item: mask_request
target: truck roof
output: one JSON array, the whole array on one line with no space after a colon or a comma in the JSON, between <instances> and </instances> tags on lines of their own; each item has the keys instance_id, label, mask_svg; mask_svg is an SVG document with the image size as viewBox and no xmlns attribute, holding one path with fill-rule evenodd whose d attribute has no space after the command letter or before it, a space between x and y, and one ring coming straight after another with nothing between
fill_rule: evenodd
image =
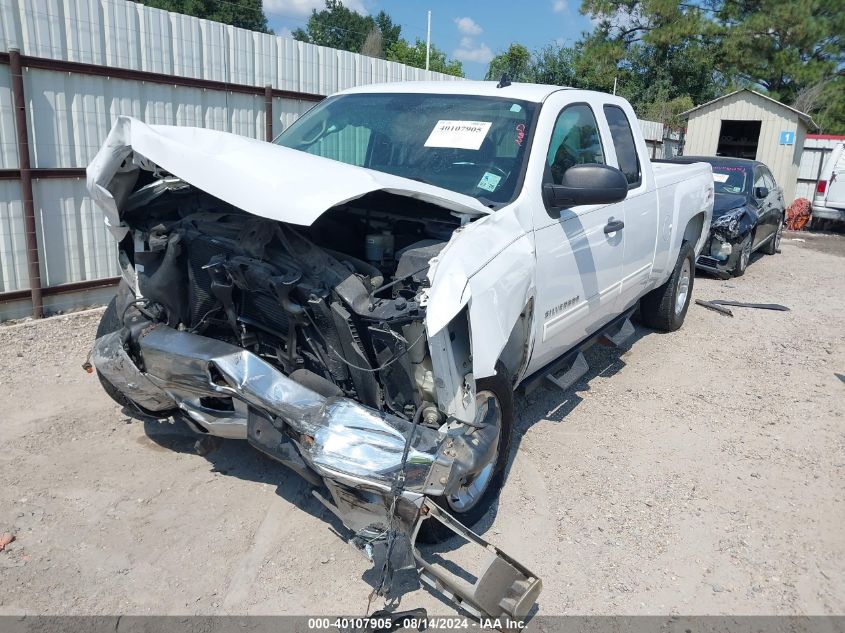
<instances>
[{"instance_id":1,"label":"truck roof","mask_svg":"<svg viewBox=\"0 0 845 633\"><path fill-rule=\"evenodd\" d=\"M513 83L503 88L497 88L498 81L417 81L371 84L344 90L338 94L373 93L411 93L477 95L508 98L532 102L541 103L551 94L556 91L570 89L565 87L551 85L524 83Z\"/></svg>"}]
</instances>

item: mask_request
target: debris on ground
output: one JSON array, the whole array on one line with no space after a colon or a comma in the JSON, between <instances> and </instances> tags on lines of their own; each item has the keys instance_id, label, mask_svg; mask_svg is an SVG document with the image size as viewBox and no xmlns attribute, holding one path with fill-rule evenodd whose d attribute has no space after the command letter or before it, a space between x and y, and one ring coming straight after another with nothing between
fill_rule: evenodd
<instances>
[{"instance_id":1,"label":"debris on ground","mask_svg":"<svg viewBox=\"0 0 845 633\"><path fill-rule=\"evenodd\" d=\"M4 532L0 537L0 551L2 551L10 544L15 541L16 537L15 535L9 532Z\"/></svg>"},{"instance_id":2,"label":"debris on ground","mask_svg":"<svg viewBox=\"0 0 845 633\"><path fill-rule=\"evenodd\" d=\"M806 198L798 198L787 208L786 228L790 230L797 231L803 230L811 220L811 202Z\"/></svg>"}]
</instances>

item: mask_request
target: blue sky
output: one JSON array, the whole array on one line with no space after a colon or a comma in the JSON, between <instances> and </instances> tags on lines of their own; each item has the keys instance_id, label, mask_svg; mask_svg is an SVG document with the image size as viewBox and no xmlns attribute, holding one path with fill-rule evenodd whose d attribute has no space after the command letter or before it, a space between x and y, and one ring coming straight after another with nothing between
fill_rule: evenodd
<instances>
[{"instance_id":1,"label":"blue sky","mask_svg":"<svg viewBox=\"0 0 845 633\"><path fill-rule=\"evenodd\" d=\"M383 9L390 14L394 21L402 25L402 35L411 42L417 37L424 40L426 32L426 11L432 10L432 42L450 56L462 60L467 78L482 79L492 56L507 49L512 42L519 42L534 50L556 41L570 45L580 37L581 33L593 29L590 20L579 13L580 0L430 0L426 2L416 2L412 0L343 0L345 5L360 12L374 14ZM263 0L266 14L271 27L280 35L304 25L313 8L321 8L324 4L323 0Z\"/></svg>"}]
</instances>

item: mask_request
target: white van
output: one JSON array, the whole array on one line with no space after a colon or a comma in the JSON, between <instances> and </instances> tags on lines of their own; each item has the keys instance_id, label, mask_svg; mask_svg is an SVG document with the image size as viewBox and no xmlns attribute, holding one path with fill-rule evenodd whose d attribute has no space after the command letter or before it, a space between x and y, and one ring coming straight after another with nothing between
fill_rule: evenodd
<instances>
[{"instance_id":1,"label":"white van","mask_svg":"<svg viewBox=\"0 0 845 633\"><path fill-rule=\"evenodd\" d=\"M822 170L817 185L812 205L812 216L814 221L821 220L832 220L845 221L845 142L840 142L835 145Z\"/></svg>"}]
</instances>

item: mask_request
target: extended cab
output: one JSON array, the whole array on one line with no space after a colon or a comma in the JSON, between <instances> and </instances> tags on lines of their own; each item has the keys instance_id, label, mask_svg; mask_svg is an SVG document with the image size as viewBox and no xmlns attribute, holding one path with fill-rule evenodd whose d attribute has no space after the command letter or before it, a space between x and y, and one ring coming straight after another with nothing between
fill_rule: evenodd
<instances>
[{"instance_id":1,"label":"extended cab","mask_svg":"<svg viewBox=\"0 0 845 633\"><path fill-rule=\"evenodd\" d=\"M116 401L143 414L179 418L200 435L244 439L306 478L364 548L389 551L383 585L394 567L415 565L423 578L478 616L519 617L529 610L542 585L533 574L457 522L474 523L487 509L501 488L514 422L514 390L541 380L564 387L585 370L582 348L600 337L618 342L630 328L627 318L639 304L643 322L664 331L680 328L690 303L695 259L708 234L714 198L710 165L651 164L633 109L624 99L600 93L538 85L457 82L393 84L358 88L325 99L270 143L209 130L149 125L120 117L88 170L88 184L118 242L124 283L104 315L92 357L104 388ZM424 559L413 545L417 537L436 539L455 532L495 553L472 585Z\"/></svg>"}]
</instances>

